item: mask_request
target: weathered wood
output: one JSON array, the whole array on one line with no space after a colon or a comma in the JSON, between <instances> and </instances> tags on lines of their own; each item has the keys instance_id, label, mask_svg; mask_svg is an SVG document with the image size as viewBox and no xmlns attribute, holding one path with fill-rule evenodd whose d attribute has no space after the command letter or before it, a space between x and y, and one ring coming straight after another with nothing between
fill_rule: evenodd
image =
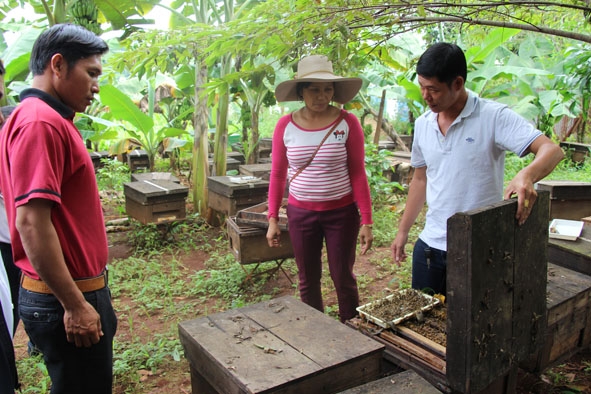
<instances>
[{"instance_id":1,"label":"weathered wood","mask_svg":"<svg viewBox=\"0 0 591 394\"><path fill-rule=\"evenodd\" d=\"M271 169L271 163L267 163L263 164L243 164L239 166L239 173L243 175L259 177L265 180L269 180Z\"/></svg>"},{"instance_id":2,"label":"weathered wood","mask_svg":"<svg viewBox=\"0 0 591 394\"><path fill-rule=\"evenodd\" d=\"M180 323L179 328L180 339L196 378L191 380L199 383L202 378L216 392L224 394L249 393L335 393L376 379L380 374L384 346L289 296L273 300Z\"/></svg>"},{"instance_id":3,"label":"weathered wood","mask_svg":"<svg viewBox=\"0 0 591 394\"><path fill-rule=\"evenodd\" d=\"M257 227L267 229L268 225L267 215L268 211L268 205L267 201L262 203L245 208L237 212L235 220L238 225ZM280 210L277 224L280 230L284 231L288 231L288 221L286 213ZM282 204L283 210L285 210L287 206L287 199L283 199Z\"/></svg>"},{"instance_id":4,"label":"weathered wood","mask_svg":"<svg viewBox=\"0 0 591 394\"><path fill-rule=\"evenodd\" d=\"M514 365L535 351L540 346L545 325L546 248L548 233L548 192L540 192L529 218L523 226L518 226L515 219L517 200L506 201L469 212L456 214L448 220L448 253L447 276L448 314L447 325L447 379L451 389L464 393L480 391L511 371Z\"/></svg>"},{"instance_id":5,"label":"weathered wood","mask_svg":"<svg viewBox=\"0 0 591 394\"><path fill-rule=\"evenodd\" d=\"M124 183L125 205L127 214L144 224L156 222L157 223L164 223L186 218L186 204L185 199L188 194L188 187L179 184L174 182L163 180L154 180L152 181L144 180Z\"/></svg>"},{"instance_id":6,"label":"weathered wood","mask_svg":"<svg viewBox=\"0 0 591 394\"><path fill-rule=\"evenodd\" d=\"M548 244L548 262L562 266L587 275L591 275L591 223L585 223L580 237L575 241L556 239L550 238Z\"/></svg>"},{"instance_id":7,"label":"weathered wood","mask_svg":"<svg viewBox=\"0 0 591 394\"><path fill-rule=\"evenodd\" d=\"M169 181L180 184L180 179L169 172L147 172L143 173L131 173L131 182L138 181L151 181L160 180Z\"/></svg>"},{"instance_id":8,"label":"weathered wood","mask_svg":"<svg viewBox=\"0 0 591 394\"><path fill-rule=\"evenodd\" d=\"M434 354L419 346L396 335L389 331L384 331L379 335L393 345L426 362L431 368L441 372L444 375L446 371L446 361L439 355Z\"/></svg>"},{"instance_id":9,"label":"weathered wood","mask_svg":"<svg viewBox=\"0 0 591 394\"><path fill-rule=\"evenodd\" d=\"M277 260L294 257L291 241L288 231L282 232L281 242L280 247L274 248L269 247L266 237L266 230L261 228L240 225L235 222L235 218L229 217L226 221L230 248L236 259L241 264L249 264Z\"/></svg>"},{"instance_id":10,"label":"weathered wood","mask_svg":"<svg viewBox=\"0 0 591 394\"><path fill-rule=\"evenodd\" d=\"M561 218L559 219L580 220L584 217L591 215L591 182L579 182L555 180L557 181L541 181L536 184L536 190L542 190L549 191L551 200L550 209L550 219Z\"/></svg>"},{"instance_id":11,"label":"weathered wood","mask_svg":"<svg viewBox=\"0 0 591 394\"><path fill-rule=\"evenodd\" d=\"M213 176L208 178L208 201L209 207L228 216L234 216L239 210L267 201L267 196L269 182L265 180L260 180L250 183L233 183L228 176Z\"/></svg>"},{"instance_id":12,"label":"weathered wood","mask_svg":"<svg viewBox=\"0 0 591 394\"><path fill-rule=\"evenodd\" d=\"M428 394L439 394L440 392L414 371L410 370L405 371L390 375L375 381L341 392L341 394Z\"/></svg>"},{"instance_id":13,"label":"weathered wood","mask_svg":"<svg viewBox=\"0 0 591 394\"><path fill-rule=\"evenodd\" d=\"M542 348L528 359L523 361L520 366L525 370L536 373L540 373L553 365L560 363L591 344L591 277L554 264L548 264L547 307L547 326L544 332L544 342Z\"/></svg>"},{"instance_id":14,"label":"weathered wood","mask_svg":"<svg viewBox=\"0 0 591 394\"><path fill-rule=\"evenodd\" d=\"M446 347L443 346L433 341L406 327L402 326L398 326L393 330L399 335L404 338L406 338L428 349L434 353L438 355L444 360L446 356Z\"/></svg>"}]
</instances>

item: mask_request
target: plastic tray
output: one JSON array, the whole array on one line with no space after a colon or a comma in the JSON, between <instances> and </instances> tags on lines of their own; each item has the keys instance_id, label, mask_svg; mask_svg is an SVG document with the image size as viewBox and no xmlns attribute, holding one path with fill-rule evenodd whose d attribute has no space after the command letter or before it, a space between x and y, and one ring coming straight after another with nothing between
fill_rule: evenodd
<instances>
[{"instance_id":1,"label":"plastic tray","mask_svg":"<svg viewBox=\"0 0 591 394\"><path fill-rule=\"evenodd\" d=\"M549 238L560 239L565 240L576 241L581 234L583 228L584 222L580 221L561 219L555 219L550 223L549 230Z\"/></svg>"},{"instance_id":2,"label":"plastic tray","mask_svg":"<svg viewBox=\"0 0 591 394\"><path fill-rule=\"evenodd\" d=\"M371 302L363 305L356 308L360 315L366 319L384 328L390 328L415 316L419 310L415 310L393 320L389 321L385 321L366 312L366 309L370 308L372 305L385 301L383 300L391 301L396 295L389 295L383 299ZM442 302L437 298L421 292L418 293L430 302L427 305L421 308L420 311L427 311ZM419 291L412 289L404 289L397 292L403 294L410 291Z\"/></svg>"}]
</instances>

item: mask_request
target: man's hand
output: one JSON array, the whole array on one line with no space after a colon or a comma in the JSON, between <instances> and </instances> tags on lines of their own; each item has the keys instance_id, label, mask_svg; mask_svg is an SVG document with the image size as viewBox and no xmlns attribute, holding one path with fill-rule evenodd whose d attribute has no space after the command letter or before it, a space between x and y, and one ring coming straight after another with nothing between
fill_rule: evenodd
<instances>
[{"instance_id":1,"label":"man's hand","mask_svg":"<svg viewBox=\"0 0 591 394\"><path fill-rule=\"evenodd\" d=\"M507 187L504 194L504 199L509 199L515 196L517 197L518 203L517 211L515 216L519 225L523 225L529 216L533 206L537 198L537 193L534 187L533 181L527 176L524 170L522 170L513 178Z\"/></svg>"},{"instance_id":2,"label":"man's hand","mask_svg":"<svg viewBox=\"0 0 591 394\"><path fill-rule=\"evenodd\" d=\"M99 315L91 304L85 302L79 309L73 310L65 310L64 317L64 325L68 342L74 343L78 347L90 347L100 341L100 337L104 336L102 329Z\"/></svg>"},{"instance_id":3,"label":"man's hand","mask_svg":"<svg viewBox=\"0 0 591 394\"><path fill-rule=\"evenodd\" d=\"M395 263L400 267L401 266L401 262L405 260L407 256L405 252L405 246L408 240L408 234L400 231L399 230L397 234L391 245L391 249L393 258Z\"/></svg>"}]
</instances>

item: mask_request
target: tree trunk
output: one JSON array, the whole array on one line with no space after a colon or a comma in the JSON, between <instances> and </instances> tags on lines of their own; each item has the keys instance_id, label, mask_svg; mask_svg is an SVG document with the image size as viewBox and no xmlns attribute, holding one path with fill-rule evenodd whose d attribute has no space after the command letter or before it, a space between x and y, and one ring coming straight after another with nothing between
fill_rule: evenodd
<instances>
[{"instance_id":1,"label":"tree trunk","mask_svg":"<svg viewBox=\"0 0 591 394\"><path fill-rule=\"evenodd\" d=\"M198 64L195 69L195 108L193 120L194 128L194 139L192 161L192 172L194 211L197 212L208 221L208 207L207 184L207 179L209 175L208 156L208 116L207 101L206 97L202 97L202 87L207 81L207 67L203 64L200 68Z\"/></svg>"}]
</instances>

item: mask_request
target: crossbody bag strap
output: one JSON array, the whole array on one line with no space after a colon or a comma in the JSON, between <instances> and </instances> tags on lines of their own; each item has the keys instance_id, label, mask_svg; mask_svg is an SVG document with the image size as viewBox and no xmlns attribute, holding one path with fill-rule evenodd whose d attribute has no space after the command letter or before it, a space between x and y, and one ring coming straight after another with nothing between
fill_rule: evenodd
<instances>
[{"instance_id":1,"label":"crossbody bag strap","mask_svg":"<svg viewBox=\"0 0 591 394\"><path fill-rule=\"evenodd\" d=\"M307 162L297 170L295 174L290 178L290 183L311 163L321 147L327 139L333 132L338 125L344 117L344 113L342 111L335 122L335 123L327 133L324 137L311 156Z\"/></svg>"}]
</instances>

